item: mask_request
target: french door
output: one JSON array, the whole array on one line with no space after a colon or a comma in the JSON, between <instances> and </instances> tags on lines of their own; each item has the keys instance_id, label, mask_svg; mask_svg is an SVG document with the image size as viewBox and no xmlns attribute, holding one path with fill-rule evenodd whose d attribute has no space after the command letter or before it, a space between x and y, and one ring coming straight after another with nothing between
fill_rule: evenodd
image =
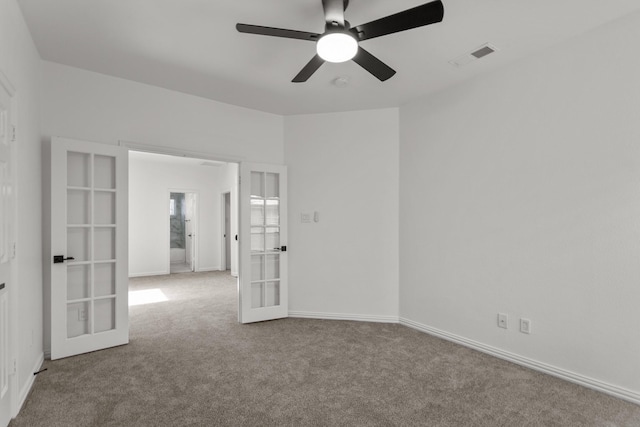
<instances>
[{"instance_id":1,"label":"french door","mask_svg":"<svg viewBox=\"0 0 640 427\"><path fill-rule=\"evenodd\" d=\"M287 250L287 172L285 166L247 163L240 163L240 223L239 242L240 264L239 287L239 322L247 323L288 317Z\"/></svg>"},{"instance_id":2,"label":"french door","mask_svg":"<svg viewBox=\"0 0 640 427\"><path fill-rule=\"evenodd\" d=\"M51 360L129 343L128 307L128 207L128 150L123 147L53 137L51 147L51 249L53 255L51 261Z\"/></svg>"}]
</instances>

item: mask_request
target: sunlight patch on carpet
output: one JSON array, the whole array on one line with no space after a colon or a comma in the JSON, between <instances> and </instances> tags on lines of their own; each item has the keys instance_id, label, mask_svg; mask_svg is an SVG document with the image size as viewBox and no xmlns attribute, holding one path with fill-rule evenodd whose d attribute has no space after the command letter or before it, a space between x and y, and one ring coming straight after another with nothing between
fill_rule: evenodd
<instances>
[{"instance_id":1,"label":"sunlight patch on carpet","mask_svg":"<svg viewBox=\"0 0 640 427\"><path fill-rule=\"evenodd\" d=\"M129 306L141 305L155 303L168 301L169 300L163 292L159 289L145 289L147 290L129 291Z\"/></svg>"}]
</instances>

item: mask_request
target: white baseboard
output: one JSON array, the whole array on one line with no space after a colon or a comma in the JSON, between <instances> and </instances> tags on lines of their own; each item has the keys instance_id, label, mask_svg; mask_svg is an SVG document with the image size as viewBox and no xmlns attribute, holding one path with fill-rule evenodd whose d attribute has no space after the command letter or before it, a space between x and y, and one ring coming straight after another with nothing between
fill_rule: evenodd
<instances>
[{"instance_id":1,"label":"white baseboard","mask_svg":"<svg viewBox=\"0 0 640 427\"><path fill-rule=\"evenodd\" d=\"M203 272L220 271L224 271L219 267L207 267L203 268L200 268L195 271L199 272Z\"/></svg>"},{"instance_id":2,"label":"white baseboard","mask_svg":"<svg viewBox=\"0 0 640 427\"><path fill-rule=\"evenodd\" d=\"M166 275L170 274L170 272L166 270L162 271L151 272L137 273L130 273L128 277L131 278L140 277L153 276Z\"/></svg>"},{"instance_id":3,"label":"white baseboard","mask_svg":"<svg viewBox=\"0 0 640 427\"><path fill-rule=\"evenodd\" d=\"M20 390L18 398L17 405L15 409L13 417L17 416L24 404L35 381L37 376L32 374L30 374L25 383ZM31 371L32 373L38 372L41 368L44 362L44 355L45 354L41 353L33 367Z\"/></svg>"},{"instance_id":4,"label":"white baseboard","mask_svg":"<svg viewBox=\"0 0 640 427\"><path fill-rule=\"evenodd\" d=\"M336 320L359 321L365 322L388 323L398 323L400 319L396 316L364 315L360 314L327 313L315 312L289 311L289 317L296 318L321 319L326 320Z\"/></svg>"},{"instance_id":5,"label":"white baseboard","mask_svg":"<svg viewBox=\"0 0 640 427\"><path fill-rule=\"evenodd\" d=\"M636 404L640 404L640 393L636 392L614 385L560 368L506 351L472 340L453 334L404 318L400 318L399 323L406 326L420 331L479 351L522 366L544 373L548 374L579 385L617 397Z\"/></svg>"}]
</instances>

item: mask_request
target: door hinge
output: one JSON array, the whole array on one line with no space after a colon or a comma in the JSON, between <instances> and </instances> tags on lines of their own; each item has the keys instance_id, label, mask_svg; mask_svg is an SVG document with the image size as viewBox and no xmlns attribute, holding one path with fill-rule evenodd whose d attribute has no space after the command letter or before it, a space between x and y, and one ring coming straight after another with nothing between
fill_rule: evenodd
<instances>
[{"instance_id":1,"label":"door hinge","mask_svg":"<svg viewBox=\"0 0 640 427\"><path fill-rule=\"evenodd\" d=\"M15 259L16 257L16 243L14 242L12 246L12 258Z\"/></svg>"},{"instance_id":2,"label":"door hinge","mask_svg":"<svg viewBox=\"0 0 640 427\"><path fill-rule=\"evenodd\" d=\"M242 177L238 176L238 183L240 186L241 182L241 178Z\"/></svg>"},{"instance_id":3,"label":"door hinge","mask_svg":"<svg viewBox=\"0 0 640 427\"><path fill-rule=\"evenodd\" d=\"M17 359L14 358L13 361L11 370L12 370L10 374L16 374L17 372Z\"/></svg>"},{"instance_id":4,"label":"door hinge","mask_svg":"<svg viewBox=\"0 0 640 427\"><path fill-rule=\"evenodd\" d=\"M14 125L12 125L12 134L11 141L14 142L16 141L16 126Z\"/></svg>"}]
</instances>

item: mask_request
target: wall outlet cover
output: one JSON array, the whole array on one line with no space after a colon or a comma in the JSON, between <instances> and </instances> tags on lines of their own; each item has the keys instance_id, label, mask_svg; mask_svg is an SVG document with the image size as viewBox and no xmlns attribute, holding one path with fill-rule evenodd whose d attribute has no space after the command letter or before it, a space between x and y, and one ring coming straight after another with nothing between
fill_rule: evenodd
<instances>
[{"instance_id":1,"label":"wall outlet cover","mask_svg":"<svg viewBox=\"0 0 640 427\"><path fill-rule=\"evenodd\" d=\"M508 315L504 313L498 313L498 327L506 329L508 328Z\"/></svg>"}]
</instances>

